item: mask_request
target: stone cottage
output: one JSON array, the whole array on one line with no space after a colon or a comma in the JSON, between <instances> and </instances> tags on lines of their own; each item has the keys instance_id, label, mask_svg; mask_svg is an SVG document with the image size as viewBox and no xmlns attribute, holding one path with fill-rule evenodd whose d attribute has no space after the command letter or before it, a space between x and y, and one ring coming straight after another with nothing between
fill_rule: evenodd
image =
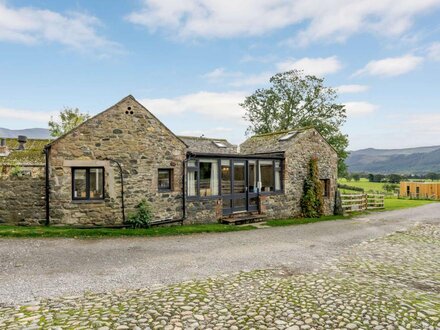
<instances>
[{"instance_id":1,"label":"stone cottage","mask_svg":"<svg viewBox=\"0 0 440 330\"><path fill-rule=\"evenodd\" d=\"M143 198L152 205L155 223L181 222L186 223L207 223L243 217L285 218L300 215L300 199L310 157L317 157L320 175L324 189L325 214L333 214L337 173L337 153L314 128L310 128L253 136L237 147L222 139L177 136L172 132L132 96L128 96L113 106L86 121L71 131L44 146L44 154L44 175L38 177L44 189L34 195L38 202L26 201L35 207L34 215L10 216L13 212L6 201L0 205L0 222L29 224L42 223L55 225L104 226L122 226L125 219ZM5 196L5 191L0 184L0 193ZM44 213L40 200L44 201ZM21 152L16 149L12 154Z\"/></svg>"}]
</instances>

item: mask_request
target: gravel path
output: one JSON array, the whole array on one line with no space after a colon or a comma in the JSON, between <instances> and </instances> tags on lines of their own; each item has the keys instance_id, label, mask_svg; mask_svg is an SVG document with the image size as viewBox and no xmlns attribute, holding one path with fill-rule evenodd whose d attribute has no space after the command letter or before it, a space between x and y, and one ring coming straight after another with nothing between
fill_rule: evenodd
<instances>
[{"instance_id":1,"label":"gravel path","mask_svg":"<svg viewBox=\"0 0 440 330\"><path fill-rule=\"evenodd\" d=\"M440 204L435 203L411 209L388 212L377 213L351 220L331 221L305 225L272 228L250 231L215 234L203 234L174 237L143 238L93 239L0 239L0 304L17 304L42 298L83 293L85 291L101 292L116 289L149 287L160 284L176 283L187 280L240 271L276 268L284 268L295 273L303 273L320 268L323 263L337 256L355 244L399 230L403 230L417 223L440 224Z\"/></svg>"}]
</instances>

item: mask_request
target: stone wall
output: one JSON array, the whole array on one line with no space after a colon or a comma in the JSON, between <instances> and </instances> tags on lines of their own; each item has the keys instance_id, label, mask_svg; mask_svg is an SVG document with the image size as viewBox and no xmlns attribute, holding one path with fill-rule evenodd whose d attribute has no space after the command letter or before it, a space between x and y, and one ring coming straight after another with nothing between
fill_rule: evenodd
<instances>
[{"instance_id":1,"label":"stone wall","mask_svg":"<svg viewBox=\"0 0 440 330\"><path fill-rule=\"evenodd\" d=\"M184 223L186 224L209 223L217 223L222 216L222 198L212 199L188 200L186 201L187 217Z\"/></svg>"},{"instance_id":2,"label":"stone wall","mask_svg":"<svg viewBox=\"0 0 440 330\"><path fill-rule=\"evenodd\" d=\"M76 130L54 142L50 150L50 178L51 224L67 224L101 226L122 224L121 207L121 183L119 169L115 162L106 159L116 160L122 165L125 196L126 215L133 213L137 204L143 199L148 200L153 209L153 220L181 219L183 215L182 202L183 186L182 188L183 162L185 158L186 145L171 132L156 118L130 95L117 104L79 126ZM72 201L72 167L85 167L102 166L105 171L105 199L98 201ZM158 192L158 169L172 169L172 191Z\"/></svg>"},{"instance_id":3,"label":"stone wall","mask_svg":"<svg viewBox=\"0 0 440 330\"><path fill-rule=\"evenodd\" d=\"M18 225L37 225L45 223L45 184L44 175L34 176L25 175L20 177L14 176L2 176L0 179L0 223Z\"/></svg>"},{"instance_id":4,"label":"stone wall","mask_svg":"<svg viewBox=\"0 0 440 330\"><path fill-rule=\"evenodd\" d=\"M337 187L337 165L338 159L335 151L322 137L315 129L309 129L301 132L290 144L284 144L285 152L285 158L283 176L284 194L261 195L261 205L262 213L267 214L268 218L282 218L299 217L301 214L300 202L303 191L303 185L308 172L308 165L312 157L318 158L318 166L320 179L330 179L330 193L328 197L324 197L324 214L329 215L334 213L335 196ZM264 141L261 145L265 146Z\"/></svg>"}]
</instances>

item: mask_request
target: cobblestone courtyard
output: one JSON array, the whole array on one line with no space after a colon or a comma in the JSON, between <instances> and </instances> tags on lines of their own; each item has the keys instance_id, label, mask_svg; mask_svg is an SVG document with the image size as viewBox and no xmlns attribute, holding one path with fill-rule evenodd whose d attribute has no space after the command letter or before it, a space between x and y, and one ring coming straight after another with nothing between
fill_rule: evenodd
<instances>
[{"instance_id":1,"label":"cobblestone courtyard","mask_svg":"<svg viewBox=\"0 0 440 330\"><path fill-rule=\"evenodd\" d=\"M50 299L23 306L0 308L0 328L87 329L91 328L112 329L194 329L198 328L229 329L380 329L440 329L440 225L424 224L354 246L337 259L329 262L317 272L307 273L293 273L288 269L280 269L243 272L195 281L189 281L174 285L136 290L123 290L104 293L89 293L79 296Z\"/></svg>"}]
</instances>

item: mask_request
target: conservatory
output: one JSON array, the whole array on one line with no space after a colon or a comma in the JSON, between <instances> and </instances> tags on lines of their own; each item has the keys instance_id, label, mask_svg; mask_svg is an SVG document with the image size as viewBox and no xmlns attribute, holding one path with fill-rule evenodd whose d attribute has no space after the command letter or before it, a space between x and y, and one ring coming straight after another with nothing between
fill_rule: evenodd
<instances>
[{"instance_id":1,"label":"conservatory","mask_svg":"<svg viewBox=\"0 0 440 330\"><path fill-rule=\"evenodd\" d=\"M249 212L258 211L258 199L259 195L267 195L283 193L283 155L279 153L275 154L258 155L224 154L198 154L190 153L186 163L186 195L188 200L217 199L221 198L222 202L222 211L223 215L229 215L234 213L247 211Z\"/></svg>"}]
</instances>

